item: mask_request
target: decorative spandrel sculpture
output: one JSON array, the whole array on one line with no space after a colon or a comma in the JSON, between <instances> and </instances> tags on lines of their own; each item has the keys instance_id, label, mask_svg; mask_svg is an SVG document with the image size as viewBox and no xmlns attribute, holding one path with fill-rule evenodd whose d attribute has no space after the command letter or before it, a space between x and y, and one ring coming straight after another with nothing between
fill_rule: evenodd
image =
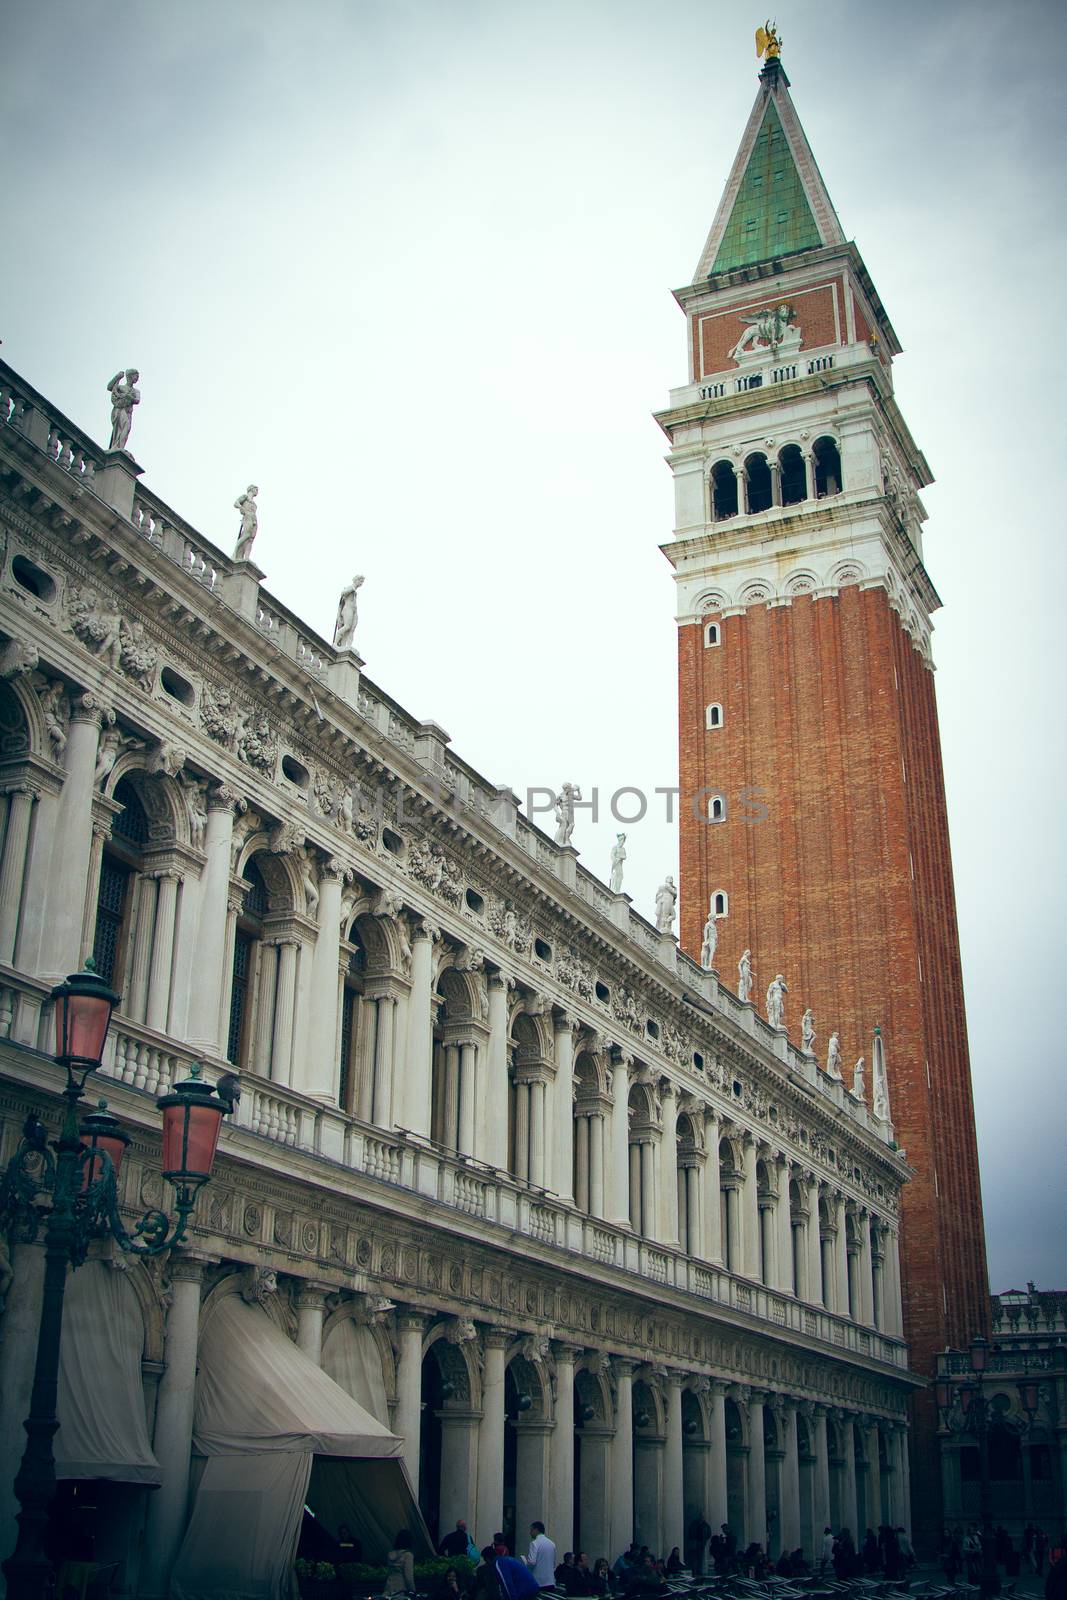
<instances>
[{"instance_id":1,"label":"decorative spandrel sculpture","mask_svg":"<svg viewBox=\"0 0 1067 1600\"><path fill-rule=\"evenodd\" d=\"M784 1000L788 990L782 974L778 974L768 987L766 995L766 1010L768 1022L773 1029L781 1029L784 1025Z\"/></svg>"},{"instance_id":2,"label":"decorative spandrel sculpture","mask_svg":"<svg viewBox=\"0 0 1067 1600\"><path fill-rule=\"evenodd\" d=\"M565 782L555 800L555 813L557 825L554 837L555 844L570 845L575 823L575 804L582 799L580 788L576 785Z\"/></svg>"},{"instance_id":3,"label":"decorative spandrel sculpture","mask_svg":"<svg viewBox=\"0 0 1067 1600\"><path fill-rule=\"evenodd\" d=\"M814 1054L816 1039L815 1018L812 1010L809 1006L803 1014L802 1023L802 1050L808 1054Z\"/></svg>"},{"instance_id":4,"label":"decorative spandrel sculpture","mask_svg":"<svg viewBox=\"0 0 1067 1600\"><path fill-rule=\"evenodd\" d=\"M112 431L109 449L115 451L126 449L131 429L133 407L139 403L141 398L136 385L140 379L138 369L127 369L117 373L106 386L112 397L111 421Z\"/></svg>"},{"instance_id":5,"label":"decorative spandrel sculpture","mask_svg":"<svg viewBox=\"0 0 1067 1600\"><path fill-rule=\"evenodd\" d=\"M835 1030L829 1037L826 1068L828 1076L837 1081L842 1081L842 1075L840 1067L841 1053L839 1035Z\"/></svg>"},{"instance_id":6,"label":"decorative spandrel sculpture","mask_svg":"<svg viewBox=\"0 0 1067 1600\"><path fill-rule=\"evenodd\" d=\"M625 862L627 858L626 843L627 834L619 833L611 852L610 863L611 867L609 885L611 892L617 894L622 892L623 872Z\"/></svg>"},{"instance_id":7,"label":"decorative spandrel sculpture","mask_svg":"<svg viewBox=\"0 0 1067 1600\"><path fill-rule=\"evenodd\" d=\"M656 928L661 933L671 934L675 915L678 893L672 875L668 875L663 883L657 890L655 900Z\"/></svg>"},{"instance_id":8,"label":"decorative spandrel sculpture","mask_svg":"<svg viewBox=\"0 0 1067 1600\"><path fill-rule=\"evenodd\" d=\"M352 650L358 618L357 595L365 580L363 575L354 575L349 584L344 588L339 599L333 638L334 647L341 650Z\"/></svg>"},{"instance_id":9,"label":"decorative spandrel sculpture","mask_svg":"<svg viewBox=\"0 0 1067 1600\"><path fill-rule=\"evenodd\" d=\"M235 507L241 514L240 528L233 558L235 562L251 560L251 550L258 532L258 512L256 504L256 497L259 491L256 485L250 484L245 492L235 502Z\"/></svg>"},{"instance_id":10,"label":"decorative spandrel sculpture","mask_svg":"<svg viewBox=\"0 0 1067 1600\"><path fill-rule=\"evenodd\" d=\"M713 971L718 939L717 919L714 907L714 898L709 906L708 916L703 929L700 961L702 969L706 971Z\"/></svg>"},{"instance_id":11,"label":"decorative spandrel sculpture","mask_svg":"<svg viewBox=\"0 0 1067 1600\"><path fill-rule=\"evenodd\" d=\"M753 969L750 950L746 947L738 964L738 998L744 1003L750 1003L753 985Z\"/></svg>"}]
</instances>

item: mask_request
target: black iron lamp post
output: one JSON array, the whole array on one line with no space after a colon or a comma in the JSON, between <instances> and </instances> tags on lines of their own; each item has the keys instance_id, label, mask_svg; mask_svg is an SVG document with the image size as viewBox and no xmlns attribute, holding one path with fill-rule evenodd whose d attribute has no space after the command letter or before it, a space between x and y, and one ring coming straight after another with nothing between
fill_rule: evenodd
<instances>
[{"instance_id":1,"label":"black iron lamp post","mask_svg":"<svg viewBox=\"0 0 1067 1600\"><path fill-rule=\"evenodd\" d=\"M992 1528L992 1508L989 1460L989 1438L992 1431L1000 1429L1021 1437L1033 1424L1039 1402L1039 1386L1034 1380L1022 1379L1018 1382L1019 1401L1026 1418L1009 1419L1001 1415L985 1396L983 1384L988 1368L990 1349L988 1341L979 1335L969 1345L969 1366L959 1380L942 1374L935 1383L935 1397L940 1420L949 1431L974 1436L978 1447L980 1482L980 1534L982 1555L981 1588L984 1597L996 1593L999 1586Z\"/></svg>"},{"instance_id":2,"label":"black iron lamp post","mask_svg":"<svg viewBox=\"0 0 1067 1600\"><path fill-rule=\"evenodd\" d=\"M17 1547L3 1564L9 1600L43 1600L53 1570L44 1550L44 1534L56 1484L53 1442L58 1427L57 1396L64 1295L68 1268L83 1264L92 1238L110 1232L124 1250L149 1257L180 1244L200 1189L210 1176L222 1118L229 1108L200 1077L194 1064L189 1078L157 1101L163 1120L163 1174L175 1186L177 1221L156 1208L146 1212L130 1235L119 1218L117 1178L129 1137L103 1101L79 1126L78 1109L88 1077L99 1067L113 1010L119 999L87 961L84 971L73 975L51 992L55 1006L56 1058L66 1071L65 1109L61 1135L50 1148L46 1130L34 1113L27 1117L21 1141L0 1182L0 1230L27 1243L36 1238L40 1225L39 1196L50 1195L51 1203L45 1234L45 1272L30 1412L24 1424L28 1439L14 1488L20 1507Z\"/></svg>"}]
</instances>

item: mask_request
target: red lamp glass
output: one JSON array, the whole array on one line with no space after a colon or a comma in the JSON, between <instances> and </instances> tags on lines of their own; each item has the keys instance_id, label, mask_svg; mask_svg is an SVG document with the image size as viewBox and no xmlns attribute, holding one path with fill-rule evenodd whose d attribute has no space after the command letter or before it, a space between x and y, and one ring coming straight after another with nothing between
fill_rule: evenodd
<instances>
[{"instance_id":1,"label":"red lamp glass","mask_svg":"<svg viewBox=\"0 0 1067 1600\"><path fill-rule=\"evenodd\" d=\"M973 1339L970 1344L970 1358L972 1369L977 1373L984 1373L987 1367L989 1348L988 1340L980 1336Z\"/></svg>"},{"instance_id":2,"label":"red lamp glass","mask_svg":"<svg viewBox=\"0 0 1067 1600\"><path fill-rule=\"evenodd\" d=\"M947 1410L951 1404L952 1390L948 1381L941 1379L935 1383L935 1396L938 1409L942 1411Z\"/></svg>"},{"instance_id":3,"label":"red lamp glass","mask_svg":"<svg viewBox=\"0 0 1067 1600\"><path fill-rule=\"evenodd\" d=\"M91 1153L83 1164L82 1190L86 1192L92 1183L103 1177L106 1170L106 1162L96 1154L100 1150L109 1157L117 1180L123 1156L131 1140L120 1123L107 1108L107 1102L101 1099L97 1109L84 1119L81 1126L81 1141Z\"/></svg>"},{"instance_id":4,"label":"red lamp glass","mask_svg":"<svg viewBox=\"0 0 1067 1600\"><path fill-rule=\"evenodd\" d=\"M1038 1384L1031 1380L1024 1380L1019 1383L1020 1400L1024 1409L1032 1419L1038 1408L1039 1396Z\"/></svg>"},{"instance_id":5,"label":"red lamp glass","mask_svg":"<svg viewBox=\"0 0 1067 1600\"><path fill-rule=\"evenodd\" d=\"M222 1118L227 1108L216 1096L212 1088L199 1078L199 1068L193 1065L189 1079L175 1086L172 1092L156 1101L163 1118L163 1145L162 1160L163 1176L179 1188L197 1188L210 1177Z\"/></svg>"},{"instance_id":6,"label":"red lamp glass","mask_svg":"<svg viewBox=\"0 0 1067 1600\"><path fill-rule=\"evenodd\" d=\"M78 1062L92 1070L99 1066L113 1010L119 999L96 971L90 957L83 971L70 976L51 992L55 1007L56 1055L62 1062Z\"/></svg>"},{"instance_id":7,"label":"red lamp glass","mask_svg":"<svg viewBox=\"0 0 1067 1600\"><path fill-rule=\"evenodd\" d=\"M969 1413L975 1393L975 1385L968 1383L960 1386L959 1391L959 1396L961 1407L965 1415Z\"/></svg>"}]
</instances>

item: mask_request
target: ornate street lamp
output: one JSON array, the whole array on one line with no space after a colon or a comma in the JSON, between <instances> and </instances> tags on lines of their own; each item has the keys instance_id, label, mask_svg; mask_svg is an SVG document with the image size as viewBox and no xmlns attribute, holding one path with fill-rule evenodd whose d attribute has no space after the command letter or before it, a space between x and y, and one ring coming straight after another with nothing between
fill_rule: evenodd
<instances>
[{"instance_id":1,"label":"ornate street lamp","mask_svg":"<svg viewBox=\"0 0 1067 1600\"><path fill-rule=\"evenodd\" d=\"M163 1119L163 1172L176 1189L176 1223L158 1208L147 1211L129 1234L119 1216L117 1179L129 1137L103 1101L79 1125L78 1109L88 1077L99 1067L114 1007L119 999L87 960L86 968L55 988L56 1059L66 1070L65 1109L61 1135L50 1148L46 1129L33 1112L27 1117L19 1145L0 1182L0 1230L27 1243L36 1238L40 1224L39 1197L48 1193L52 1200L45 1233L45 1274L30 1412L24 1424L28 1440L14 1487L20 1506L17 1548L3 1565L9 1600L44 1600L53 1569L44 1552L44 1534L56 1484L53 1440L59 1424L56 1413L63 1306L67 1271L85 1261L91 1239L109 1232L125 1251L148 1257L178 1246L183 1238L200 1189L210 1176L222 1118L230 1108L199 1077L199 1066L190 1068L190 1077L156 1102Z\"/></svg>"}]
</instances>

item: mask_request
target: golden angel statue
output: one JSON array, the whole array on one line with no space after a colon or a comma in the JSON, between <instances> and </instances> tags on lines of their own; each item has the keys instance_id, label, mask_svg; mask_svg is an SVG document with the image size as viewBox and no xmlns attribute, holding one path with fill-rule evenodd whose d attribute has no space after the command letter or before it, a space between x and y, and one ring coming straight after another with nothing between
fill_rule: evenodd
<instances>
[{"instance_id":1,"label":"golden angel statue","mask_svg":"<svg viewBox=\"0 0 1067 1600\"><path fill-rule=\"evenodd\" d=\"M755 35L757 58L777 59L781 54L782 41L777 32L777 26L768 19L764 26L757 28Z\"/></svg>"}]
</instances>

